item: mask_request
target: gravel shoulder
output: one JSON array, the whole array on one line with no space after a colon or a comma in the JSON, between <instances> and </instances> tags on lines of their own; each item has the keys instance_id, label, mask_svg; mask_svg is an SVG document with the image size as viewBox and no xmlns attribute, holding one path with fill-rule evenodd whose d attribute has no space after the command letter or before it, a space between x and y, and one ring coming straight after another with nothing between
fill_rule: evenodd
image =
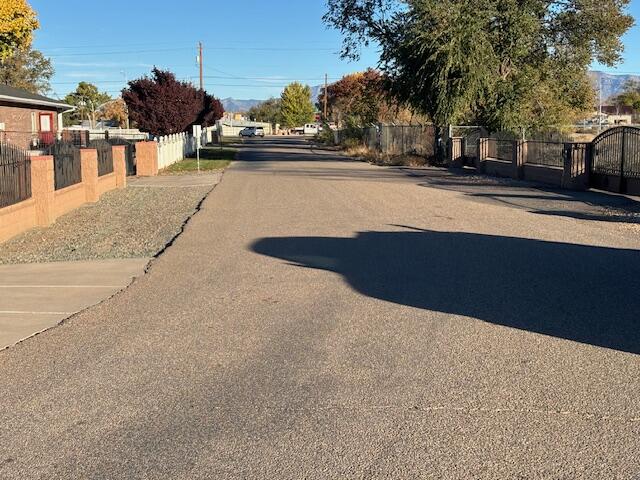
<instances>
[{"instance_id":1,"label":"gravel shoulder","mask_svg":"<svg viewBox=\"0 0 640 480\"><path fill-rule=\"evenodd\" d=\"M85 205L61 217L52 226L32 229L0 245L0 264L10 264L123 258L152 257L162 250L181 230L185 221L195 213L199 204L222 178L222 172L194 177L192 183L188 176L175 177L175 185L165 179L161 182L147 181L143 183L135 182L126 189L105 193L97 203Z\"/></svg>"}]
</instances>

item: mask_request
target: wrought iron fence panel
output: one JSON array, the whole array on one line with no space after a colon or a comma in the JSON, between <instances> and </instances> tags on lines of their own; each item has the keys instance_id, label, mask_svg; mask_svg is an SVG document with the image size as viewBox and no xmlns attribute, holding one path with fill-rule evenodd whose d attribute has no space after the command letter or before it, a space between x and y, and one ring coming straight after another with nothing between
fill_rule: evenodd
<instances>
[{"instance_id":1,"label":"wrought iron fence panel","mask_svg":"<svg viewBox=\"0 0 640 480\"><path fill-rule=\"evenodd\" d=\"M5 142L0 142L0 208L15 204L28 199L31 197L31 160L27 151Z\"/></svg>"},{"instance_id":2,"label":"wrought iron fence panel","mask_svg":"<svg viewBox=\"0 0 640 480\"><path fill-rule=\"evenodd\" d=\"M451 126L451 137L463 137L463 147L462 156L469 158L475 158L477 155L477 150L478 140L481 138L485 138L488 136L488 132L483 126Z\"/></svg>"},{"instance_id":3,"label":"wrought iron fence panel","mask_svg":"<svg viewBox=\"0 0 640 480\"><path fill-rule=\"evenodd\" d=\"M98 176L103 176L112 173L114 170L112 149L112 145L106 140L100 139L98 140L92 140L89 144L89 148L96 149L98 162Z\"/></svg>"},{"instance_id":4,"label":"wrought iron fence panel","mask_svg":"<svg viewBox=\"0 0 640 480\"><path fill-rule=\"evenodd\" d=\"M487 141L487 158L492 159L508 162L511 162L513 158L513 141L509 140L499 140L495 138L488 138Z\"/></svg>"},{"instance_id":5,"label":"wrought iron fence panel","mask_svg":"<svg viewBox=\"0 0 640 480\"><path fill-rule=\"evenodd\" d=\"M571 174L571 178L586 174L588 166L587 163L587 159L589 154L590 144L588 143L572 143L569 151L571 156L568 160L570 161Z\"/></svg>"},{"instance_id":6,"label":"wrought iron fence panel","mask_svg":"<svg viewBox=\"0 0 640 480\"><path fill-rule=\"evenodd\" d=\"M526 151L525 162L531 164L563 168L564 160L563 154L564 150L564 143L558 142L552 142L532 140L528 140L526 143Z\"/></svg>"},{"instance_id":7,"label":"wrought iron fence panel","mask_svg":"<svg viewBox=\"0 0 640 480\"><path fill-rule=\"evenodd\" d=\"M45 150L46 154L53 156L54 170L54 180L55 190L59 190L76 184L82 182L82 173L80 155L80 148L70 141L58 141Z\"/></svg>"}]
</instances>

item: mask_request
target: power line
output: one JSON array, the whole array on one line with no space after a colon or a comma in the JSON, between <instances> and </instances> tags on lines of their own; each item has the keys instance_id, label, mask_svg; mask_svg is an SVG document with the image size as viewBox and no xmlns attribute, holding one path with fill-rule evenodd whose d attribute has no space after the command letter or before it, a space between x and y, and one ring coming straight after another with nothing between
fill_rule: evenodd
<instances>
[{"instance_id":1,"label":"power line","mask_svg":"<svg viewBox=\"0 0 640 480\"><path fill-rule=\"evenodd\" d=\"M101 52L103 51L82 52L64 53L50 55L46 53L46 57L55 58L73 57L82 56L107 55L122 55L148 53L161 53L166 52L191 50L191 48L185 47L181 47L179 48L155 49L142 50L110 51ZM209 50L224 51L244 51L242 50L255 51L282 52L305 52L303 53L324 51L327 52L335 52L335 49L287 48L252 47L209 47Z\"/></svg>"},{"instance_id":2,"label":"power line","mask_svg":"<svg viewBox=\"0 0 640 480\"><path fill-rule=\"evenodd\" d=\"M324 76L303 78L297 77L279 77L275 78L271 77L237 77L221 76L205 75L204 79L205 78L222 79L244 79L249 80L272 81L324 81ZM328 77L328 79L338 79L342 77ZM189 78L194 78L193 76Z\"/></svg>"},{"instance_id":3,"label":"power line","mask_svg":"<svg viewBox=\"0 0 640 480\"><path fill-rule=\"evenodd\" d=\"M203 78L206 79L252 80L268 82L300 81L316 81L321 82L325 77L309 77L305 78L293 77L280 77L276 78L264 77L240 77L224 76L204 75ZM66 81L62 81L50 82L51 85L75 85L83 81L96 84L114 84L127 83L122 80L96 80L92 81L90 80ZM197 79L197 76L189 76L180 78L181 81L188 81ZM341 77L328 77L328 79L337 79ZM280 83L274 84L266 84L263 86L277 85Z\"/></svg>"},{"instance_id":4,"label":"power line","mask_svg":"<svg viewBox=\"0 0 640 480\"><path fill-rule=\"evenodd\" d=\"M176 45L184 46L191 45L191 42L145 42L143 43L112 44L92 45L82 45L56 46L39 49L39 51L44 52L58 50L66 50L71 49L75 50L94 49L106 48L111 49L120 48L124 49L130 47L158 46L167 45L178 46Z\"/></svg>"},{"instance_id":5,"label":"power line","mask_svg":"<svg viewBox=\"0 0 640 480\"><path fill-rule=\"evenodd\" d=\"M175 51L180 51L191 50L191 48L171 48L167 49L137 50L118 51L102 52L67 53L65 54L49 55L45 55L52 58L72 57L79 56L111 55L123 55L128 54L151 53L157 53Z\"/></svg>"},{"instance_id":6,"label":"power line","mask_svg":"<svg viewBox=\"0 0 640 480\"><path fill-rule=\"evenodd\" d=\"M175 46L179 45L184 47L191 46L194 42L169 42L149 42L118 44L109 44L93 45L89 44L81 45L77 44L71 45L54 46L39 50L43 52L57 50L65 50L69 49L78 50L107 48L110 49L126 49L130 47L169 45ZM315 47L305 48L295 47L295 49L304 50L331 50L336 48L333 42L309 41L297 41L296 43L300 45L326 45L326 47ZM236 45L249 45L246 47L214 47L217 48L238 48L257 49L291 50L287 47L254 47L257 41L239 40L233 40Z\"/></svg>"}]
</instances>

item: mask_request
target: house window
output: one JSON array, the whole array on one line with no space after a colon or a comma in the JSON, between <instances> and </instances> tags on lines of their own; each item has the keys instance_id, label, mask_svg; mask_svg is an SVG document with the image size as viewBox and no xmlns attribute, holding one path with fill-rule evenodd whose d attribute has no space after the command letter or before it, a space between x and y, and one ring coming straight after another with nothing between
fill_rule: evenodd
<instances>
[{"instance_id":1,"label":"house window","mask_svg":"<svg viewBox=\"0 0 640 480\"><path fill-rule=\"evenodd\" d=\"M53 128L53 118L52 114L48 113L39 113L39 131L45 133L52 132Z\"/></svg>"}]
</instances>

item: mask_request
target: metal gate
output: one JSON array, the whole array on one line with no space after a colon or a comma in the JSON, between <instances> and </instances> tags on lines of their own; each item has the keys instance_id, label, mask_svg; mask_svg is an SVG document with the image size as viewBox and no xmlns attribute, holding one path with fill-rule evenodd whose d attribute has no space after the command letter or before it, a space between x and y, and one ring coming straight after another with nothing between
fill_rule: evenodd
<instances>
[{"instance_id":1,"label":"metal gate","mask_svg":"<svg viewBox=\"0 0 640 480\"><path fill-rule=\"evenodd\" d=\"M125 154L126 168L127 176L135 176L137 172L136 165L136 141L140 140L133 140L127 139L120 137L109 137L108 142L112 145L120 145L125 146Z\"/></svg>"},{"instance_id":2,"label":"metal gate","mask_svg":"<svg viewBox=\"0 0 640 480\"><path fill-rule=\"evenodd\" d=\"M610 128L593 139L593 153L590 178L591 186L615 192L639 194L640 190L640 128L625 126Z\"/></svg>"}]
</instances>

